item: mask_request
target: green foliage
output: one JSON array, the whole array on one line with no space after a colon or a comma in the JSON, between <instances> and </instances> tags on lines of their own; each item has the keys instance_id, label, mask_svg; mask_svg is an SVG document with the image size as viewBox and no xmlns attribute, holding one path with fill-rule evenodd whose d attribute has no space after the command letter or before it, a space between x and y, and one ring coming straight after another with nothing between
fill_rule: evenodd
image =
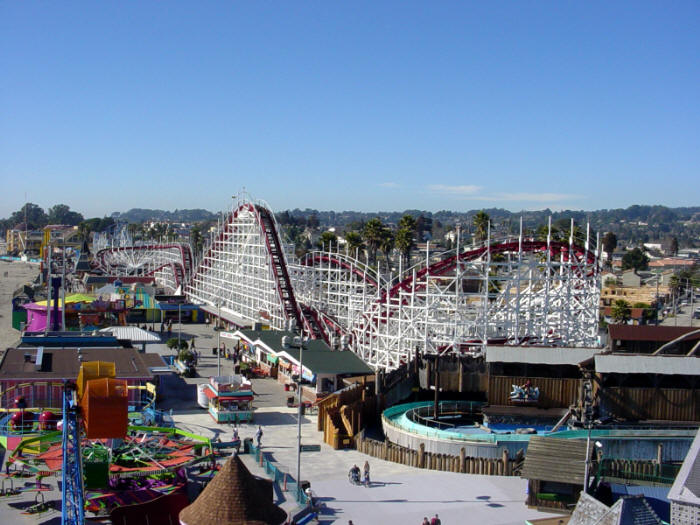
<instances>
[{"instance_id":1,"label":"green foliage","mask_svg":"<svg viewBox=\"0 0 700 525\"><path fill-rule=\"evenodd\" d=\"M675 236L671 238L669 250L670 254L674 256L677 255L679 248L678 240Z\"/></svg>"},{"instance_id":2,"label":"green foliage","mask_svg":"<svg viewBox=\"0 0 700 525\"><path fill-rule=\"evenodd\" d=\"M602 243L603 251L607 253L609 258L611 257L618 244L617 237L613 232L607 232L602 239Z\"/></svg>"},{"instance_id":3,"label":"green foliage","mask_svg":"<svg viewBox=\"0 0 700 525\"><path fill-rule=\"evenodd\" d=\"M617 279L614 277L609 277L605 279L604 286L611 288L617 286Z\"/></svg>"},{"instance_id":4,"label":"green foliage","mask_svg":"<svg viewBox=\"0 0 700 525\"><path fill-rule=\"evenodd\" d=\"M414 237L416 232L417 222L411 215L405 214L398 223L398 229L395 236L395 246L399 251L406 261L407 266L410 262L410 254L414 246Z\"/></svg>"},{"instance_id":5,"label":"green foliage","mask_svg":"<svg viewBox=\"0 0 700 525\"><path fill-rule=\"evenodd\" d=\"M194 360L194 356L193 352L185 348L184 348L179 351L178 356L178 360L179 360L184 363L192 363Z\"/></svg>"},{"instance_id":6,"label":"green foliage","mask_svg":"<svg viewBox=\"0 0 700 525\"><path fill-rule=\"evenodd\" d=\"M648 269L649 258L646 255L640 248L635 248L627 253L626 252L622 259L622 269L634 269L636 272Z\"/></svg>"},{"instance_id":7,"label":"green foliage","mask_svg":"<svg viewBox=\"0 0 700 525\"><path fill-rule=\"evenodd\" d=\"M199 253L202 251L204 242L201 229L198 225L194 225L190 231L190 242L192 246L195 253Z\"/></svg>"},{"instance_id":8,"label":"green foliage","mask_svg":"<svg viewBox=\"0 0 700 525\"><path fill-rule=\"evenodd\" d=\"M178 346L178 338L176 337L172 337L174 338L171 338L166 341L166 345L169 349L173 350L177 350ZM182 339L179 344L180 348L180 349L184 350L188 348L188 343L186 340Z\"/></svg>"},{"instance_id":9,"label":"green foliage","mask_svg":"<svg viewBox=\"0 0 700 525\"><path fill-rule=\"evenodd\" d=\"M364 240L369 252L370 261L372 262L376 261L376 255L384 237L384 233L385 227L380 218L376 217L369 220L365 225L363 232Z\"/></svg>"},{"instance_id":10,"label":"green foliage","mask_svg":"<svg viewBox=\"0 0 700 525\"><path fill-rule=\"evenodd\" d=\"M320 236L317 242L317 247L322 248L329 249L333 245L337 245L337 240L338 242L337 236L334 232L326 231L320 234Z\"/></svg>"},{"instance_id":11,"label":"green foliage","mask_svg":"<svg viewBox=\"0 0 700 525\"><path fill-rule=\"evenodd\" d=\"M479 210L474 216L472 220L475 231L475 237L477 241L484 241L487 237L490 218L488 214L483 210Z\"/></svg>"},{"instance_id":12,"label":"green foliage","mask_svg":"<svg viewBox=\"0 0 700 525\"><path fill-rule=\"evenodd\" d=\"M620 299L616 300L611 309L611 316L616 322L621 323L626 323L631 317L631 312L628 304L625 300Z\"/></svg>"},{"instance_id":13,"label":"green foliage","mask_svg":"<svg viewBox=\"0 0 700 525\"><path fill-rule=\"evenodd\" d=\"M9 219L10 227L14 227L19 224L23 224L25 221L25 214L26 216L27 228L29 230L42 228L48 224L48 217L42 208L35 204L31 203L26 203L21 209L13 213Z\"/></svg>"},{"instance_id":14,"label":"green foliage","mask_svg":"<svg viewBox=\"0 0 700 525\"><path fill-rule=\"evenodd\" d=\"M57 204L49 209L48 216L48 224L59 224L75 226L84 220L84 217L79 213L70 210L70 207L64 204Z\"/></svg>"},{"instance_id":15,"label":"green foliage","mask_svg":"<svg viewBox=\"0 0 700 525\"><path fill-rule=\"evenodd\" d=\"M345 239L348 247L348 251L350 255L354 257L356 253L364 250L364 243L361 235L354 231L350 231L345 234ZM359 259L359 253L358 254Z\"/></svg>"}]
</instances>

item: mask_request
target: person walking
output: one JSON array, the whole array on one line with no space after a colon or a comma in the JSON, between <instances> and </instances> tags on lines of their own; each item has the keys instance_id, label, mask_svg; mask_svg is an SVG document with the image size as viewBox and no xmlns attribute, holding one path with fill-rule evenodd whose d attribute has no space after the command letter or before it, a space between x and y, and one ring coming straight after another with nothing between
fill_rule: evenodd
<instances>
[{"instance_id":1,"label":"person walking","mask_svg":"<svg viewBox=\"0 0 700 525\"><path fill-rule=\"evenodd\" d=\"M366 460L364 464L363 473L363 484L367 487L371 486L370 485L370 469L369 462Z\"/></svg>"},{"instance_id":2,"label":"person walking","mask_svg":"<svg viewBox=\"0 0 700 525\"><path fill-rule=\"evenodd\" d=\"M260 424L256 432L255 436L258 448L261 448L261 439L263 435L263 432L261 427Z\"/></svg>"},{"instance_id":3,"label":"person walking","mask_svg":"<svg viewBox=\"0 0 700 525\"><path fill-rule=\"evenodd\" d=\"M424 517L423 521L421 525L430 525L430 522L427 517Z\"/></svg>"},{"instance_id":4,"label":"person walking","mask_svg":"<svg viewBox=\"0 0 700 525\"><path fill-rule=\"evenodd\" d=\"M441 525L441 521L439 518L437 512L434 517L431 519L430 524L431 525Z\"/></svg>"}]
</instances>

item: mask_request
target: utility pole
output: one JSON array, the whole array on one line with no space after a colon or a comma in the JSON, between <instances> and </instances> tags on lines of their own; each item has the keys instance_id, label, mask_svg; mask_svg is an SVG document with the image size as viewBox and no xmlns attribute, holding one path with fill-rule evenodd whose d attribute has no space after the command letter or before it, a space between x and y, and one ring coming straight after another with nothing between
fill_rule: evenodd
<instances>
[{"instance_id":1,"label":"utility pole","mask_svg":"<svg viewBox=\"0 0 700 525\"><path fill-rule=\"evenodd\" d=\"M301 463L301 424L303 412L302 380L303 372L303 349L304 343L302 335L301 344L299 350L299 375L297 388L298 400L297 451L297 469L296 473L297 491L297 498L298 500L301 492L301 479L300 475Z\"/></svg>"}]
</instances>

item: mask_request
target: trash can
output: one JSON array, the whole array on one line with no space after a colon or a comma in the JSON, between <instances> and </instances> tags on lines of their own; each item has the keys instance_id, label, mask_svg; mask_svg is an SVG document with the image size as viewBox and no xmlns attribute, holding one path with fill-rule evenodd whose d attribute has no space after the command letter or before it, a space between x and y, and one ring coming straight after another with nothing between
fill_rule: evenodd
<instances>
[{"instance_id":1,"label":"trash can","mask_svg":"<svg viewBox=\"0 0 700 525\"><path fill-rule=\"evenodd\" d=\"M243 441L244 449L244 453L246 454L251 453L253 443L253 439L251 438L245 438Z\"/></svg>"},{"instance_id":2,"label":"trash can","mask_svg":"<svg viewBox=\"0 0 700 525\"><path fill-rule=\"evenodd\" d=\"M306 408L306 404L303 402L302 401L300 409L301 415L305 415Z\"/></svg>"}]
</instances>

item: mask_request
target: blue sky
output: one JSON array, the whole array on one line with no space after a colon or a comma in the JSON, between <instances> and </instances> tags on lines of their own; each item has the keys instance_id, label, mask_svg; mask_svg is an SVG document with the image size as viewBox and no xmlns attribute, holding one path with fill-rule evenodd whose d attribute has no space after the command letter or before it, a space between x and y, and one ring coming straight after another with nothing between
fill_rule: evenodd
<instances>
[{"instance_id":1,"label":"blue sky","mask_svg":"<svg viewBox=\"0 0 700 525\"><path fill-rule=\"evenodd\" d=\"M296 207L339 210L470 209L495 206L510 209L593 209L623 207L633 204L700 205L698 186L700 162L700 4L696 2L247 2L1 2L0 18L0 218L21 207L25 198L46 208L61 202L90 217L136 207L225 209L242 188L278 210Z\"/></svg>"}]
</instances>

